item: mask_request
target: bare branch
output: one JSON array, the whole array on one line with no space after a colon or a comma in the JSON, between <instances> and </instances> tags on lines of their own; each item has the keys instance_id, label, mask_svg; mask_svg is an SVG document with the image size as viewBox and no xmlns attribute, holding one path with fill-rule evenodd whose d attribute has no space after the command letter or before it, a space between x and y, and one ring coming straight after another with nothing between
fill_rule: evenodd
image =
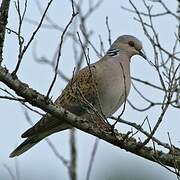
<instances>
[{"instance_id":1,"label":"bare branch","mask_svg":"<svg viewBox=\"0 0 180 180\"><path fill-rule=\"evenodd\" d=\"M21 54L19 54L18 61L16 66L13 72L12 73L13 75L17 75L16 74L19 68L23 57L28 48L32 42L35 36L39 30L42 24L46 14L50 6L53 1L54 0L50 0L48 3L46 8L42 16L38 26L37 27L30 38L30 39L27 44L26 44L22 50Z\"/></svg>"},{"instance_id":2,"label":"bare branch","mask_svg":"<svg viewBox=\"0 0 180 180\"><path fill-rule=\"evenodd\" d=\"M118 116L118 119L120 119L124 112L126 107L127 97L127 93L126 82L126 78L124 69L122 64L120 62L120 65L121 69L123 73L122 77L123 76L124 90L125 94L123 108L121 112ZM112 126L113 130L118 121L116 121Z\"/></svg>"},{"instance_id":3,"label":"bare branch","mask_svg":"<svg viewBox=\"0 0 180 180\"><path fill-rule=\"evenodd\" d=\"M2 53L3 55L3 50L5 35L5 31L7 23L8 15L9 10L10 0L2 0L1 6L0 9L0 65L3 60Z\"/></svg>"},{"instance_id":4,"label":"bare branch","mask_svg":"<svg viewBox=\"0 0 180 180\"><path fill-rule=\"evenodd\" d=\"M4 163L3 165L5 169L6 169L12 180L16 180L16 178L9 166Z\"/></svg>"},{"instance_id":5,"label":"bare branch","mask_svg":"<svg viewBox=\"0 0 180 180\"><path fill-rule=\"evenodd\" d=\"M64 166L68 168L69 163L64 157L60 155L54 144L53 144L49 138L47 138L45 139L48 145L51 149L55 156L59 159L61 163L63 163ZM24 114L28 123L32 126L34 125L34 124L30 118L27 110L25 108L24 110Z\"/></svg>"},{"instance_id":6,"label":"bare branch","mask_svg":"<svg viewBox=\"0 0 180 180\"><path fill-rule=\"evenodd\" d=\"M43 110L48 112L52 114L59 119L63 119L68 123L69 123L73 126L78 128L84 131L108 142L120 148L124 149L137 155L156 162L157 157L159 161L165 165L169 166L174 167L174 158L170 155L157 150L155 154L151 147L145 146L143 145L139 150L137 147L141 146L141 142L135 142L137 141L133 138L128 138L127 136L121 133L115 133L115 136L112 132L111 128L108 130L101 129L95 124L85 119L80 118L73 114L62 108L58 108L48 101L47 101L46 97L40 94L36 91L31 88L29 88L27 84L23 83L15 77L11 77L13 76L6 70L8 69L2 68L0 65L0 81L7 85L10 88L14 90L17 94L18 95L26 99L30 103L34 106L41 108ZM177 164L178 164L178 169L180 166L180 159L179 155L175 155ZM122 137L126 137L125 139Z\"/></svg>"},{"instance_id":7,"label":"bare branch","mask_svg":"<svg viewBox=\"0 0 180 180\"><path fill-rule=\"evenodd\" d=\"M144 84L145 85L147 85L156 89L161 90L163 91L164 89L156 85L149 82L135 77L132 77L130 78L136 81Z\"/></svg>"},{"instance_id":8,"label":"bare branch","mask_svg":"<svg viewBox=\"0 0 180 180\"><path fill-rule=\"evenodd\" d=\"M73 20L78 13L78 12L74 14L74 12L72 15L62 34L60 40L60 42L58 52L57 59L56 63L54 76L51 84L49 88L46 97L47 95L47 99L48 98L53 87L57 77L58 72L58 68L61 55L61 53L63 42L64 37L67 30L71 24L72 24Z\"/></svg>"},{"instance_id":9,"label":"bare branch","mask_svg":"<svg viewBox=\"0 0 180 180\"><path fill-rule=\"evenodd\" d=\"M119 122L120 123L126 124L134 128L138 131L139 131L148 137L150 136L150 134L142 128L143 123L140 125L137 124L133 122L126 121L121 118L115 117L111 116L113 117L110 117L110 118L115 120ZM153 136L152 139L154 141L159 145L167 149L171 150L171 146L167 143L162 142Z\"/></svg>"},{"instance_id":10,"label":"bare branch","mask_svg":"<svg viewBox=\"0 0 180 180\"><path fill-rule=\"evenodd\" d=\"M70 154L71 157L69 171L70 179L72 180L76 180L77 178L77 164L76 166L77 160L77 153L76 146L75 133L75 129L74 128L70 129L70 149L71 147Z\"/></svg>"},{"instance_id":11,"label":"bare branch","mask_svg":"<svg viewBox=\"0 0 180 180\"><path fill-rule=\"evenodd\" d=\"M109 45L110 47L112 43L111 40L111 31L109 25L109 21L108 23L109 19L108 21L108 16L106 16L106 25L108 32L108 37Z\"/></svg>"},{"instance_id":12,"label":"bare branch","mask_svg":"<svg viewBox=\"0 0 180 180\"><path fill-rule=\"evenodd\" d=\"M87 173L86 180L89 180L90 179L90 175L93 165L93 163L95 159L95 157L97 150L99 142L99 139L97 138L96 137L95 141L91 155L91 156L89 164Z\"/></svg>"},{"instance_id":13,"label":"bare branch","mask_svg":"<svg viewBox=\"0 0 180 180\"><path fill-rule=\"evenodd\" d=\"M16 180L20 180L20 173L19 162L17 158L15 158L15 168L16 176Z\"/></svg>"}]
</instances>

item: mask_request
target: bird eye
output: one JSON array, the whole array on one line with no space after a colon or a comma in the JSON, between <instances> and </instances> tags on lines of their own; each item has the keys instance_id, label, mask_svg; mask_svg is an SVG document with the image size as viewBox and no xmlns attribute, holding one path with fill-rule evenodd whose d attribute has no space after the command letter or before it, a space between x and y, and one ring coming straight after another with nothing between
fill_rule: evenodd
<instances>
[{"instance_id":1,"label":"bird eye","mask_svg":"<svg viewBox=\"0 0 180 180\"><path fill-rule=\"evenodd\" d=\"M129 41L128 44L132 47L134 47L134 42L133 41Z\"/></svg>"}]
</instances>

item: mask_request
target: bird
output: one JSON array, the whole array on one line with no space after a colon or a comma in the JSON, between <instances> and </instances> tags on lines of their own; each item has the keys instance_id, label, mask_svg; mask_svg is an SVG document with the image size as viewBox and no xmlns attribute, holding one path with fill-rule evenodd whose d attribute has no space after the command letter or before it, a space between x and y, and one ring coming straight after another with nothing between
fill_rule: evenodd
<instances>
[{"instance_id":1,"label":"bird","mask_svg":"<svg viewBox=\"0 0 180 180\"><path fill-rule=\"evenodd\" d=\"M141 41L135 37L131 35L121 35L113 42L106 54L95 63L89 64L78 72L73 74L73 76L64 89L58 98L54 101L54 105L58 107L62 107L74 114L81 117L86 119L96 124L101 128L101 125L107 125L107 118L117 111L120 107L126 100L130 90L131 84L130 68L130 64L131 58L135 55L139 55L146 59L145 53L144 53ZM43 139L52 134L58 132L68 129L72 128L71 124L66 123L65 120L52 116L50 113L46 113L37 123L26 131L21 135L22 138L26 138L10 155L11 158L22 154L28 150L39 142Z\"/></svg>"}]
</instances>

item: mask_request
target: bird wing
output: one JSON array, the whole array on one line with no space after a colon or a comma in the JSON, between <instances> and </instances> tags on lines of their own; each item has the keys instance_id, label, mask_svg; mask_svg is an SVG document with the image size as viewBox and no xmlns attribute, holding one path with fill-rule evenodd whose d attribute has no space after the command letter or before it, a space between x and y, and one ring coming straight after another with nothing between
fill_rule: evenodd
<instances>
[{"instance_id":1,"label":"bird wing","mask_svg":"<svg viewBox=\"0 0 180 180\"><path fill-rule=\"evenodd\" d=\"M89 109L91 105L94 106L96 101L97 94L96 84L94 76L96 75L96 69L95 65L91 65L90 67L87 67L79 71L70 81L62 92L60 96L58 97L54 103L57 107L62 107L79 116L80 116L86 113ZM61 120L54 117L50 114L48 113L42 117L35 125L22 134L22 138L30 137L43 134L43 136L46 136L58 131L60 131L71 127L69 124L65 123L65 122L62 118Z\"/></svg>"}]
</instances>

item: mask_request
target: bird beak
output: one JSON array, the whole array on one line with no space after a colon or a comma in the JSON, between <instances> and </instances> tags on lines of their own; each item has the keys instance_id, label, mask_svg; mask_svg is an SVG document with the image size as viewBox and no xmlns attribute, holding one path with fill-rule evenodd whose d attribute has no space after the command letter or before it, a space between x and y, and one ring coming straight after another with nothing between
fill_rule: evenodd
<instances>
[{"instance_id":1,"label":"bird beak","mask_svg":"<svg viewBox=\"0 0 180 180\"><path fill-rule=\"evenodd\" d=\"M147 59L147 58L145 54L144 50L140 50L139 53L139 55L145 59L146 61Z\"/></svg>"}]
</instances>

